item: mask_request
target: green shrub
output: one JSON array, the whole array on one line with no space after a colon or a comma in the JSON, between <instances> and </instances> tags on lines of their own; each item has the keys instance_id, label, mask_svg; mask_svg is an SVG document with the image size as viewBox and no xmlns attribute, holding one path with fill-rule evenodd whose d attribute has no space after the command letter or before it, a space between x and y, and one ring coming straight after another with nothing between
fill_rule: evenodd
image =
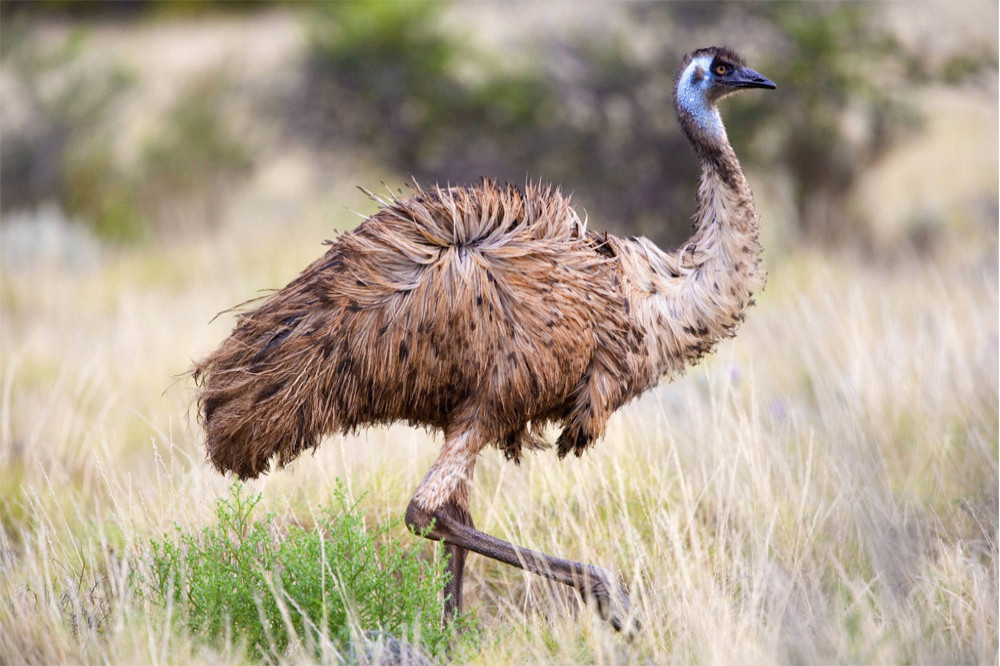
<instances>
[{"instance_id":1,"label":"green shrub","mask_svg":"<svg viewBox=\"0 0 1000 666\"><path fill-rule=\"evenodd\" d=\"M313 529L292 526L281 535L270 514L257 523L250 518L261 496L245 497L240 484L234 484L228 497L217 501L218 522L193 535L178 528L175 537L151 542L149 569L132 581L138 592L155 606L172 609L177 621L198 638L214 643L230 638L235 643L244 642L248 653L276 656L299 643L318 655L325 644L343 652L376 636L391 635L395 651L400 649L398 639L411 642L428 655L441 655L454 635L442 625L443 602L440 591L447 577L440 554L431 562L419 556L420 543L405 546L388 536L392 523L369 532L355 504L348 503L340 486L334 493L334 508L324 508Z\"/></svg>"},{"instance_id":2,"label":"green shrub","mask_svg":"<svg viewBox=\"0 0 1000 666\"><path fill-rule=\"evenodd\" d=\"M18 114L4 113L0 123L0 142L5 146L0 155L0 179L3 183L3 196L0 207L4 211L36 207L55 198L71 217L87 220L99 237L115 241L135 240L145 235L147 225L135 195L133 181L114 157L116 124L110 120L119 114L121 102L136 82L135 74L119 62L107 59L96 62L80 56L87 50L90 37L85 29L76 27L54 43L38 37L36 26L29 21L14 19L4 27L4 64L12 99L18 99Z\"/></svg>"},{"instance_id":3,"label":"green shrub","mask_svg":"<svg viewBox=\"0 0 1000 666\"><path fill-rule=\"evenodd\" d=\"M304 62L303 92L290 99L289 125L311 142L322 141L354 150L370 150L393 168L438 182L470 181L484 175L523 181L526 158L539 139L539 131L553 114L554 99L542 79L533 72L511 66L504 55L488 54L448 27L446 4L419 1L402 3L324 3L313 5L308 15L309 53Z\"/></svg>"},{"instance_id":4,"label":"green shrub","mask_svg":"<svg viewBox=\"0 0 1000 666\"><path fill-rule=\"evenodd\" d=\"M115 161L110 140L105 136L86 141L78 141L67 147L63 157L63 194L69 211L90 221L97 236L104 240L115 242L139 241L149 234L148 217L144 215L135 193L135 182Z\"/></svg>"},{"instance_id":5,"label":"green shrub","mask_svg":"<svg viewBox=\"0 0 1000 666\"><path fill-rule=\"evenodd\" d=\"M201 232L218 224L223 217L231 194L240 182L252 172L255 158L250 139L239 135L229 118L233 115L234 88L225 69L216 69L200 75L183 88L174 104L164 113L162 125L145 139L134 173L136 187L144 212L160 235L175 235L179 232Z\"/></svg>"}]
</instances>

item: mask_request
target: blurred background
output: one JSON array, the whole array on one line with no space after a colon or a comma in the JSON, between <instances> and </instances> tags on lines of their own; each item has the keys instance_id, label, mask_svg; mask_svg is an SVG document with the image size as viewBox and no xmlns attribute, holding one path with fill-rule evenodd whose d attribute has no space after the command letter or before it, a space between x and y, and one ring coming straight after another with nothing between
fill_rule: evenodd
<instances>
[{"instance_id":1,"label":"blurred background","mask_svg":"<svg viewBox=\"0 0 1000 666\"><path fill-rule=\"evenodd\" d=\"M521 184L527 177L560 184L589 216L591 228L648 236L665 246L680 242L688 234L698 176L695 161L677 128L670 100L672 80L683 52L717 42L734 47L779 87L776 92L744 95L726 103L723 116L764 215L763 234L771 259L801 245L855 249L866 254L954 252L956 244L986 247L995 259L997 223L997 6L995 2L799 3L319 3L30 0L3 2L0 47L0 226L5 270L27 270L43 261L84 268L133 245L169 243L233 229L283 233L308 219L319 234L359 222L343 210L374 210L354 185L399 187L413 177L422 183L468 183L485 176Z\"/></svg>"}]
</instances>

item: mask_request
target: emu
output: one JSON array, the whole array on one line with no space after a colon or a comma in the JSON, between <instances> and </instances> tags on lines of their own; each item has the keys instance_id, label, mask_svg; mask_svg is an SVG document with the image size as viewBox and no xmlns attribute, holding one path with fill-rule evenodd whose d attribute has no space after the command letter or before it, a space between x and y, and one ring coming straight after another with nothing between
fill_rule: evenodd
<instances>
[{"instance_id":1,"label":"emu","mask_svg":"<svg viewBox=\"0 0 1000 666\"><path fill-rule=\"evenodd\" d=\"M776 88L728 48L710 47L686 54L675 80L673 101L678 120L702 166L693 236L677 250L664 253L646 238L625 239L590 231L559 190L529 182L523 190L486 180L468 188L415 187L411 198L376 198L381 208L255 310L241 314L229 339L193 368L200 420L206 431L208 455L218 470L248 479L287 464L328 434L401 420L444 433L443 447L410 501L405 518L410 528L445 544L450 576L444 590L446 623L462 608L463 569L468 550L572 586L618 631L630 625L629 603L622 586L603 568L529 550L476 530L468 508L476 456L491 443L516 463L525 450L545 448L542 429L549 422L563 426L556 444L559 456L580 455L603 434L610 414L663 379L675 376L733 334L766 278L760 267L758 220L750 190L717 110L718 100L743 88Z\"/></svg>"}]
</instances>

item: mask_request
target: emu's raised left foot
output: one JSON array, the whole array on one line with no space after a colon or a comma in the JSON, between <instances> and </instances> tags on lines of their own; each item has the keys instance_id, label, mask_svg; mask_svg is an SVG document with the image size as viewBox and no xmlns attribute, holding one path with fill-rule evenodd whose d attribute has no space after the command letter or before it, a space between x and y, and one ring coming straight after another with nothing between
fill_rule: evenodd
<instances>
[{"instance_id":1,"label":"emu's raised left foot","mask_svg":"<svg viewBox=\"0 0 1000 666\"><path fill-rule=\"evenodd\" d=\"M602 619L609 621L615 630L630 636L641 630L641 623L630 611L630 606L627 592L622 584L606 570L600 567L588 565L584 580L574 585L585 602L594 606Z\"/></svg>"},{"instance_id":2,"label":"emu's raised left foot","mask_svg":"<svg viewBox=\"0 0 1000 666\"><path fill-rule=\"evenodd\" d=\"M623 586L605 569L593 565L572 561L523 548L475 529L465 509L452 502L446 503L433 512L425 511L414 499L408 507L405 521L411 529L432 539L442 540L451 547L472 551L491 558L541 575L574 588L580 593L586 602L594 604L602 618L609 621L615 629L630 635L639 629L639 622L631 616L628 598ZM446 616L450 616L461 607L456 604L451 610L446 607ZM460 597L460 584L453 598L457 601ZM461 570L452 573L460 578ZM446 586L446 596L450 593Z\"/></svg>"}]
</instances>

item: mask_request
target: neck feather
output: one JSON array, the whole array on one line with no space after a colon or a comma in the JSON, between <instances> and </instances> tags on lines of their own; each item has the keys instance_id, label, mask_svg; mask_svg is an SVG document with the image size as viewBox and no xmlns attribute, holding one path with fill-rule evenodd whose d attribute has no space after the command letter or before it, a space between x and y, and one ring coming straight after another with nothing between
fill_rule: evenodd
<instances>
[{"instance_id":1,"label":"neck feather","mask_svg":"<svg viewBox=\"0 0 1000 666\"><path fill-rule=\"evenodd\" d=\"M718 121L718 127L706 126L681 105L680 97L676 106L677 115L681 128L691 144L703 168L703 175L706 168L715 173L725 184L734 189L742 187L746 189L746 183L738 160L730 144L716 106L709 107Z\"/></svg>"},{"instance_id":2,"label":"neck feather","mask_svg":"<svg viewBox=\"0 0 1000 666\"><path fill-rule=\"evenodd\" d=\"M632 277L630 281L638 296L637 317L645 330L649 356L655 364L657 375L676 373L712 350L719 341L734 334L752 300L753 294L763 287L765 276L759 265L761 249L758 240L758 219L750 190L728 141L717 145L711 160L701 155L702 175L693 235L683 246L672 252L662 252L646 239L636 239L629 248Z\"/></svg>"}]
</instances>

